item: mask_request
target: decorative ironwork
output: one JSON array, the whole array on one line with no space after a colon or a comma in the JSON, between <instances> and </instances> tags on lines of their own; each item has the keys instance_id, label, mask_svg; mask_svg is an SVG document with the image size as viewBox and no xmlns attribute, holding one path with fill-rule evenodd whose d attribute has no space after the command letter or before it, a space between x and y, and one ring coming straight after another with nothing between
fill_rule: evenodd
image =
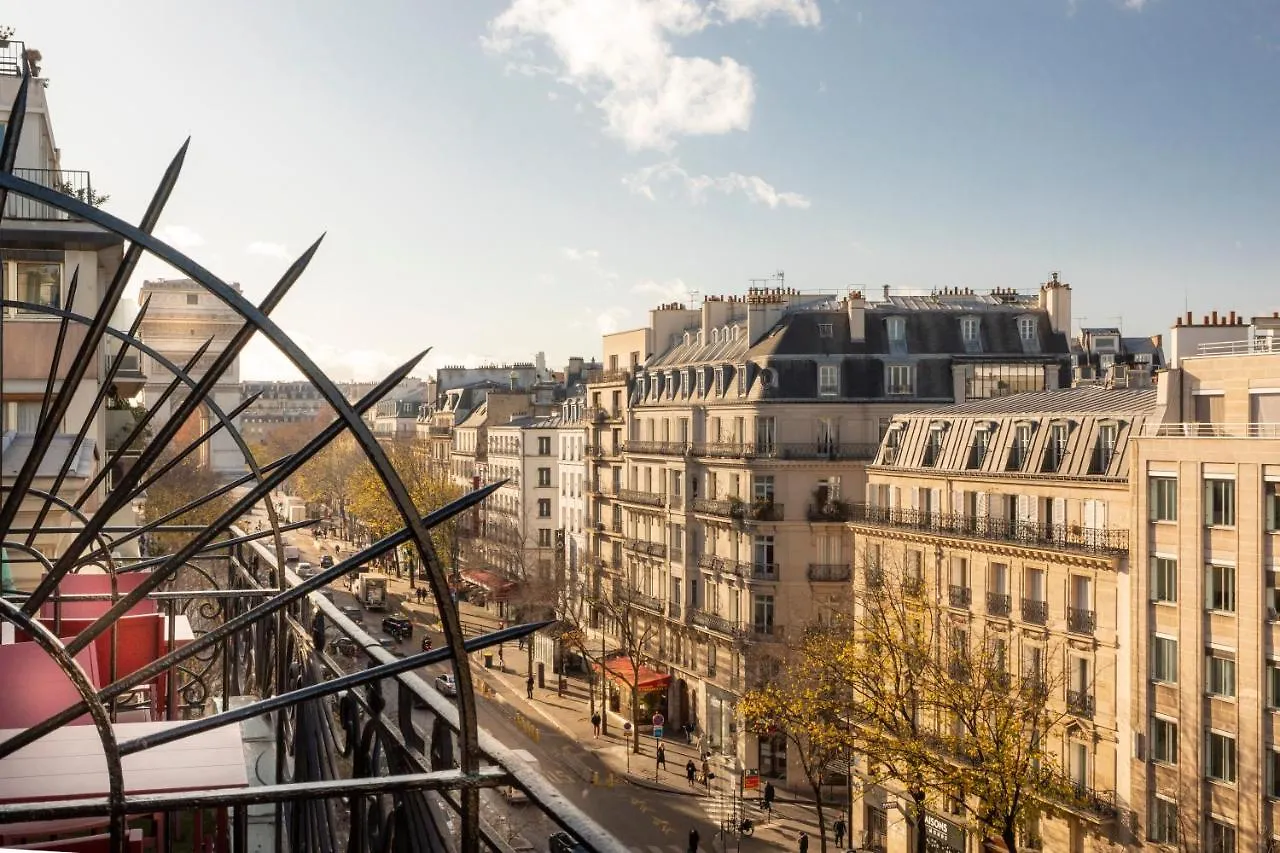
<instances>
[{"instance_id":1,"label":"decorative ironwork","mask_svg":"<svg viewBox=\"0 0 1280 853\"><path fill-rule=\"evenodd\" d=\"M499 848L497 833L481 819L479 789L511 783L588 849L621 852L624 848L498 741L479 729L468 653L529 634L540 625L527 623L467 640L451 600L445 570L431 542L431 530L475 506L502 484L494 482L422 517L363 416L418 364L419 354L354 403L269 316L304 273L321 242L317 240L288 268L260 305L152 234L183 166L187 143L169 164L140 223L134 226L100 209L86 173L35 174L14 168L32 79L24 73L0 147L0 217L63 220L72 231L67 244L114 242L127 248L93 297L94 315L75 314L78 269L62 293L27 292L27 299L4 298L0 337L35 317L52 342L52 356L34 430L22 436L26 452L0 492L0 539L10 560L38 564L43 573L25 589L3 589L0 616L41 648L72 683L80 700L0 742L0 761L87 715L105 754L107 793L69 801L0 804L0 824L89 816L103 818L113 851L127 850L129 816L224 810L238 848L245 849L251 809L271 805L270 848L279 851L463 850ZM404 526L304 580L282 568L286 533L312 523L282 525L270 494L339 436L350 436L378 477ZM211 393L255 335L279 349L327 403L335 418L297 452L265 464L255 459L235 422L250 400L227 413ZM444 642L436 650L400 658L385 649L322 594L325 586L403 546L410 546L437 606ZM127 328L114 328L110 320L145 254L187 276L241 318L241 325L215 354L206 341L185 365L175 364L137 338L147 304ZM200 790L142 793L128 790L121 763L125 756L250 720L267 732L267 782L245 788ZM195 455L219 432L231 438L249 472L156 519L121 526L121 520L162 476ZM81 483L71 470L99 417L120 409L115 380L138 386L142 356L171 379L154 404L117 435L97 473ZM165 617L155 657L140 665L120 662L122 627L141 608ZM425 664L451 661L458 695L448 700L412 672ZM110 592L82 594L64 590L68 578L88 572L106 575ZM88 650L109 649L107 670L96 685L76 659ZM165 723L142 734L121 727L122 713ZM266 509L267 527L250 531L237 524L259 503ZM180 430L201 411L212 425L192 440ZM412 707L425 708L431 721L428 734L414 726ZM203 510L216 517L205 524L182 524L182 515ZM72 622L63 611L88 601L92 615ZM147 550L154 536L178 533L178 544ZM87 412L80 403L84 387L93 390ZM178 622L191 625L191 636L176 636Z\"/></svg>"},{"instance_id":2,"label":"decorative ironwork","mask_svg":"<svg viewBox=\"0 0 1280 853\"><path fill-rule=\"evenodd\" d=\"M1050 548L1089 553L1120 555L1128 553L1128 530L1123 528L1092 528L1075 525L1042 523L954 513L945 513L854 503L852 507L851 520L856 523L912 530L931 534L990 540L1031 547Z\"/></svg>"}]
</instances>

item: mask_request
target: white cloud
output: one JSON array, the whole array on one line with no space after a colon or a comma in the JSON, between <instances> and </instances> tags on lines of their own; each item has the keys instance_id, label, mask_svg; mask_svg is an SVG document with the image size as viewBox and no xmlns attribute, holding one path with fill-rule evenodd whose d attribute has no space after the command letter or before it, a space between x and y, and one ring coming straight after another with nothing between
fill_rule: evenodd
<instances>
[{"instance_id":1,"label":"white cloud","mask_svg":"<svg viewBox=\"0 0 1280 853\"><path fill-rule=\"evenodd\" d=\"M612 306L604 309L597 314L595 318L596 328L601 335L610 334L619 330L623 321L629 317L630 313L627 309L617 306Z\"/></svg>"},{"instance_id":2,"label":"white cloud","mask_svg":"<svg viewBox=\"0 0 1280 853\"><path fill-rule=\"evenodd\" d=\"M660 282L653 280L645 280L638 283L632 288L634 292L654 296L657 303L678 302L688 304L691 300L691 292L687 285L679 277L668 281Z\"/></svg>"},{"instance_id":3,"label":"white cloud","mask_svg":"<svg viewBox=\"0 0 1280 853\"><path fill-rule=\"evenodd\" d=\"M395 354L371 348L344 349L326 340L317 339L305 334L295 333L291 337L333 381L370 381L382 379L411 355L407 352ZM266 379L297 380L303 378L295 366L271 343L260 336L255 336L246 346L241 356L241 376L247 379ZM420 364L414 373L420 373L423 369Z\"/></svg>"},{"instance_id":4,"label":"white cloud","mask_svg":"<svg viewBox=\"0 0 1280 853\"><path fill-rule=\"evenodd\" d=\"M246 252L250 254L285 260L289 260L291 256L287 249L284 245L277 243L261 241L253 241L246 248Z\"/></svg>"},{"instance_id":5,"label":"white cloud","mask_svg":"<svg viewBox=\"0 0 1280 853\"><path fill-rule=\"evenodd\" d=\"M560 252L566 259L582 266L594 274L609 282L614 282L619 278L618 274L602 265L600 251L593 249L578 249L570 247L563 247Z\"/></svg>"},{"instance_id":6,"label":"white cloud","mask_svg":"<svg viewBox=\"0 0 1280 853\"><path fill-rule=\"evenodd\" d=\"M1145 6L1148 0L1124 0L1123 4L1124 8L1136 11L1141 11Z\"/></svg>"},{"instance_id":7,"label":"white cloud","mask_svg":"<svg viewBox=\"0 0 1280 853\"><path fill-rule=\"evenodd\" d=\"M652 200L658 198L654 188L663 184L674 183L695 203L703 202L710 191L728 195L740 193L753 203L763 204L772 209L780 207L807 209L812 205L810 199L799 193L778 190L761 177L733 172L721 177L691 174L673 160L650 165L623 177L622 183L632 192Z\"/></svg>"},{"instance_id":8,"label":"white cloud","mask_svg":"<svg viewBox=\"0 0 1280 853\"><path fill-rule=\"evenodd\" d=\"M541 72L532 44L545 44L557 61L556 79L592 97L605 118L606 131L633 149L669 150L678 136L720 135L749 128L755 97L752 71L730 57L711 58L677 55L671 40L701 32L712 25L780 16L802 26L814 26L821 20L815 0L716 0L707 6L696 0L512 0L510 6L490 23L488 35L482 42L489 51L515 58L507 66L525 74Z\"/></svg>"},{"instance_id":9,"label":"white cloud","mask_svg":"<svg viewBox=\"0 0 1280 853\"><path fill-rule=\"evenodd\" d=\"M157 235L168 244L181 249L192 248L202 245L205 241L203 236L190 227L183 225L165 225L158 229Z\"/></svg>"}]
</instances>

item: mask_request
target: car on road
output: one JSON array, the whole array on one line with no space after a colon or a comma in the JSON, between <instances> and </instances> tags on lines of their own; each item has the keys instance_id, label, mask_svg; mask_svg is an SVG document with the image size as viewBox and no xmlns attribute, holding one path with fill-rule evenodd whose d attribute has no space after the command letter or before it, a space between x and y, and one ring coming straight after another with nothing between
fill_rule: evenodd
<instances>
[{"instance_id":1,"label":"car on road","mask_svg":"<svg viewBox=\"0 0 1280 853\"><path fill-rule=\"evenodd\" d=\"M296 565L294 571L299 577L304 579L312 576L318 572L310 562L301 562Z\"/></svg>"},{"instance_id":2,"label":"car on road","mask_svg":"<svg viewBox=\"0 0 1280 853\"><path fill-rule=\"evenodd\" d=\"M457 695L457 688L455 679L452 674L441 674L435 679L434 684L435 689L444 695L452 697Z\"/></svg>"},{"instance_id":3,"label":"car on road","mask_svg":"<svg viewBox=\"0 0 1280 853\"><path fill-rule=\"evenodd\" d=\"M403 616L395 615L382 618L381 626L383 631L399 640L403 640L411 637L413 630L413 624L409 619Z\"/></svg>"},{"instance_id":4,"label":"car on road","mask_svg":"<svg viewBox=\"0 0 1280 853\"><path fill-rule=\"evenodd\" d=\"M334 558L330 555L326 554L321 556L319 564L321 569L326 569L331 568L334 564Z\"/></svg>"},{"instance_id":5,"label":"car on road","mask_svg":"<svg viewBox=\"0 0 1280 853\"><path fill-rule=\"evenodd\" d=\"M350 619L357 624L363 624L363 610L357 606L351 605L344 605L339 608L343 615Z\"/></svg>"}]
</instances>

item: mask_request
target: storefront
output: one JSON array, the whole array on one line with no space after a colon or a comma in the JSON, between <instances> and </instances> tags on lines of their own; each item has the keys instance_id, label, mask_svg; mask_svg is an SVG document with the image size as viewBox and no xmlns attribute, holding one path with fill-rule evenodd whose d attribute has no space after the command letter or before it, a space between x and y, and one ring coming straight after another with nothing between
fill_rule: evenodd
<instances>
[{"instance_id":1,"label":"storefront","mask_svg":"<svg viewBox=\"0 0 1280 853\"><path fill-rule=\"evenodd\" d=\"M926 812L924 823L926 839L926 849L931 853L965 853L966 847L966 832L962 827L946 819L931 813Z\"/></svg>"},{"instance_id":2,"label":"storefront","mask_svg":"<svg viewBox=\"0 0 1280 853\"><path fill-rule=\"evenodd\" d=\"M732 695L708 684L706 689L707 697L707 706L705 720L705 727L708 748L729 755L737 755L737 727Z\"/></svg>"},{"instance_id":3,"label":"storefront","mask_svg":"<svg viewBox=\"0 0 1280 853\"><path fill-rule=\"evenodd\" d=\"M667 713L666 693L672 677L668 674L659 672L643 665L636 666L629 657L617 657L608 660L604 666L610 686L609 697L609 709L626 717L632 710L631 696L633 689L639 697L637 717L632 722L639 727L651 725L651 719L654 713Z\"/></svg>"}]
</instances>

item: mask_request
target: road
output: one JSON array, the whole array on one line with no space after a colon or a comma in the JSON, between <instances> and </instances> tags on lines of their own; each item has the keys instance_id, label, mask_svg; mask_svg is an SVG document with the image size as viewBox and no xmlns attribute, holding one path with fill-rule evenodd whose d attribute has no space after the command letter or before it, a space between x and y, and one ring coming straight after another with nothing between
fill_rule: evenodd
<instances>
[{"instance_id":1,"label":"road","mask_svg":"<svg viewBox=\"0 0 1280 853\"><path fill-rule=\"evenodd\" d=\"M689 829L698 828L702 850L724 850L719 839L714 837L720 825L716 800L640 788L607 772L593 753L542 720L486 690L477 695L478 724L510 748L527 750L538 762L538 769L559 791L637 853L686 853ZM547 836L556 829L534 806L509 802L498 791L486 791L482 794L486 820L497 830L511 837L519 848L524 838L531 849L545 850ZM317 566L323 553L333 553L322 540L319 548L311 535L286 534L287 542L298 547L303 559ZM334 602L342 607L356 604L341 581L331 586ZM381 613L366 613L365 627L376 639L387 636L380 628ZM424 668L419 674L430 684L437 674L453 671L451 662ZM415 625L414 635L399 646L407 651L419 649L424 629ZM749 850L780 849L762 838L751 838L743 845ZM423 732L430 732L430 712L415 709L415 721ZM595 786L583 780L583 767L600 770ZM396 613L403 597L392 594L387 613ZM437 646L442 636L432 633ZM639 757L640 762L652 762L652 758ZM735 850L738 844L733 839L729 850Z\"/></svg>"}]
</instances>

